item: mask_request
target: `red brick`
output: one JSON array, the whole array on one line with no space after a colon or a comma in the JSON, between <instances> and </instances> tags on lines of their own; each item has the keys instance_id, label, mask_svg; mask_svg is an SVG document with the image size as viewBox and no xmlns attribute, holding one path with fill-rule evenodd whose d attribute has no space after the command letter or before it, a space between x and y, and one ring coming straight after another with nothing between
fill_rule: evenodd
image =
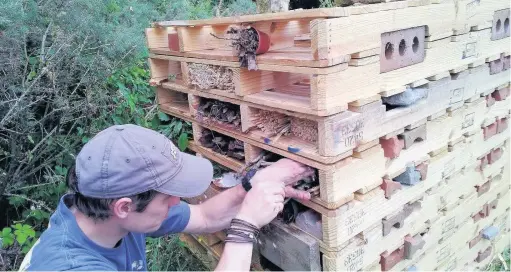
<instances>
[{"instance_id":1,"label":"red brick","mask_svg":"<svg viewBox=\"0 0 511 272\"><path fill-rule=\"evenodd\" d=\"M510 88L508 87L507 88L503 88L495 91L490 95L497 101L501 101L506 99L510 94Z\"/></svg>"},{"instance_id":2,"label":"red brick","mask_svg":"<svg viewBox=\"0 0 511 272\"><path fill-rule=\"evenodd\" d=\"M497 122L496 122L494 123L493 123L484 128L483 129L484 136L484 140L486 140L495 135L496 133L497 135Z\"/></svg>"},{"instance_id":3,"label":"red brick","mask_svg":"<svg viewBox=\"0 0 511 272\"><path fill-rule=\"evenodd\" d=\"M380 139L380 145L381 143L383 150L384 148L384 156L391 159L398 157L401 151L404 147L404 141L403 139L399 139L397 138L399 137L395 136L394 137L387 139Z\"/></svg>"},{"instance_id":4,"label":"red brick","mask_svg":"<svg viewBox=\"0 0 511 272\"><path fill-rule=\"evenodd\" d=\"M477 244L482 239L482 235L480 234L479 234L469 242L469 248L471 248Z\"/></svg>"},{"instance_id":5,"label":"red brick","mask_svg":"<svg viewBox=\"0 0 511 272\"><path fill-rule=\"evenodd\" d=\"M496 123L497 128L496 129L496 133L500 133L504 131L508 128L508 118L501 118L503 119L498 119Z\"/></svg>"},{"instance_id":6,"label":"red brick","mask_svg":"<svg viewBox=\"0 0 511 272\"><path fill-rule=\"evenodd\" d=\"M490 154L483 156L480 160L480 165L479 170L482 171L483 171L483 170L486 166L488 163L488 155Z\"/></svg>"},{"instance_id":7,"label":"red brick","mask_svg":"<svg viewBox=\"0 0 511 272\"><path fill-rule=\"evenodd\" d=\"M498 199L496 199L494 200L487 205L488 213L489 215L490 210L496 209L496 207L497 209Z\"/></svg>"},{"instance_id":8,"label":"red brick","mask_svg":"<svg viewBox=\"0 0 511 272\"><path fill-rule=\"evenodd\" d=\"M490 255L492 250L491 246L489 246L485 251L481 252L478 253L478 257L476 259L477 262L479 263L485 259Z\"/></svg>"},{"instance_id":9,"label":"red brick","mask_svg":"<svg viewBox=\"0 0 511 272\"><path fill-rule=\"evenodd\" d=\"M386 199L387 198L389 198L398 190L402 188L401 183L388 179L383 179L383 181L380 187L381 187L382 190L384 190Z\"/></svg>"},{"instance_id":10,"label":"red brick","mask_svg":"<svg viewBox=\"0 0 511 272\"><path fill-rule=\"evenodd\" d=\"M487 192L490 188L491 183L492 182L488 181L487 182L479 186L475 186L477 190L478 196L479 196Z\"/></svg>"},{"instance_id":11,"label":"red brick","mask_svg":"<svg viewBox=\"0 0 511 272\"><path fill-rule=\"evenodd\" d=\"M491 94L490 94L486 96L487 107L490 107L494 105L495 101L494 96L493 98Z\"/></svg>"},{"instance_id":12,"label":"red brick","mask_svg":"<svg viewBox=\"0 0 511 272\"><path fill-rule=\"evenodd\" d=\"M179 51L179 40L178 33L172 33L168 34L168 46L170 50L175 51Z\"/></svg>"},{"instance_id":13,"label":"red brick","mask_svg":"<svg viewBox=\"0 0 511 272\"><path fill-rule=\"evenodd\" d=\"M424 247L425 243L425 242L420 234L418 234L414 236L409 235L405 236L405 240L404 245L405 254L404 254L406 259L412 259L412 258L416 252Z\"/></svg>"},{"instance_id":14,"label":"red brick","mask_svg":"<svg viewBox=\"0 0 511 272\"><path fill-rule=\"evenodd\" d=\"M419 171L419 172L421 176L421 180L423 181L427 178L427 174L428 170L429 162L426 161L416 166L416 170Z\"/></svg>"},{"instance_id":15,"label":"red brick","mask_svg":"<svg viewBox=\"0 0 511 272\"><path fill-rule=\"evenodd\" d=\"M380 262L382 271L387 271L389 270L402 260L403 260L404 256L404 246L400 246L400 247L391 253L389 254L386 250L385 252L381 254Z\"/></svg>"},{"instance_id":16,"label":"red brick","mask_svg":"<svg viewBox=\"0 0 511 272\"><path fill-rule=\"evenodd\" d=\"M488 164L492 164L499 160L501 157L503 153L502 148L497 148L488 154L487 157Z\"/></svg>"}]
</instances>

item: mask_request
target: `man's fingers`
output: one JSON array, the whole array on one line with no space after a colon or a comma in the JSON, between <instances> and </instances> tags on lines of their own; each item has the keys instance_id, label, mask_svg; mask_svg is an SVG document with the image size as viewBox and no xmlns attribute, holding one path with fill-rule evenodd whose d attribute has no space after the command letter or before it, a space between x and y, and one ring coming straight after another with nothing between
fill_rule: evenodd
<instances>
[{"instance_id":1,"label":"man's fingers","mask_svg":"<svg viewBox=\"0 0 511 272\"><path fill-rule=\"evenodd\" d=\"M310 200L311 196L308 192L296 189L289 186L288 186L286 187L285 188L285 196L290 198L294 198L302 200Z\"/></svg>"}]
</instances>

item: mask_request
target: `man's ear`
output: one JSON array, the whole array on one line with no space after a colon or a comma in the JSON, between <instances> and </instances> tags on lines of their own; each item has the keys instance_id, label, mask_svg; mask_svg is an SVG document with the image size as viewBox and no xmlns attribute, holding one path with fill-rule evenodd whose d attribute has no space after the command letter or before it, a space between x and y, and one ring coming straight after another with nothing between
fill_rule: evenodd
<instances>
[{"instance_id":1,"label":"man's ear","mask_svg":"<svg viewBox=\"0 0 511 272\"><path fill-rule=\"evenodd\" d=\"M126 198L121 198L117 200L112 203L112 207L113 215L121 219L127 218L129 212L133 211L132 208L133 204L131 199L124 197Z\"/></svg>"}]
</instances>

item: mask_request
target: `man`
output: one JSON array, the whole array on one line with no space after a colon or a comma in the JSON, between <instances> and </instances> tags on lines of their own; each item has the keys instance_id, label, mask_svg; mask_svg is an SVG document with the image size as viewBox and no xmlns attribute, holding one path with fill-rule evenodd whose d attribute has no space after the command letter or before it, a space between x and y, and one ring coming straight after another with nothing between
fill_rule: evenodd
<instances>
[{"instance_id":1,"label":"man","mask_svg":"<svg viewBox=\"0 0 511 272\"><path fill-rule=\"evenodd\" d=\"M218 265L217 270L249 270L253 243L259 228L268 223L282 210L285 197L309 199L311 195L288 186L313 173L311 169L285 158L259 171L251 178L246 177L242 185L238 185L199 205L189 205L180 201L180 197L194 197L203 193L208 187L212 179L213 169L211 163L204 159L181 152L164 136L151 130L132 125L111 126L99 133L85 145L76 158L75 166L70 168L67 179L71 192L62 197L55 213L51 216L49 228L44 232L23 261L20 270L147 270L145 251L145 236L156 237L171 233L185 232L190 233L210 233L228 228L229 237Z\"/></svg>"}]
</instances>

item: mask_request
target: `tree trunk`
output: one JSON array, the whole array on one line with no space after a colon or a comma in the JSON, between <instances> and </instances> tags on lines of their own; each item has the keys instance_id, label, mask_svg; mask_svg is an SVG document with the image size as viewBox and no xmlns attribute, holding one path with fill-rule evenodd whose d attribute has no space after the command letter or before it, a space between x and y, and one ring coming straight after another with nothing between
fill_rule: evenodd
<instances>
[{"instance_id":1,"label":"tree trunk","mask_svg":"<svg viewBox=\"0 0 511 272\"><path fill-rule=\"evenodd\" d=\"M260 13L272 13L284 11L288 11L289 9L289 4L290 0L257 0L257 12Z\"/></svg>"}]
</instances>

